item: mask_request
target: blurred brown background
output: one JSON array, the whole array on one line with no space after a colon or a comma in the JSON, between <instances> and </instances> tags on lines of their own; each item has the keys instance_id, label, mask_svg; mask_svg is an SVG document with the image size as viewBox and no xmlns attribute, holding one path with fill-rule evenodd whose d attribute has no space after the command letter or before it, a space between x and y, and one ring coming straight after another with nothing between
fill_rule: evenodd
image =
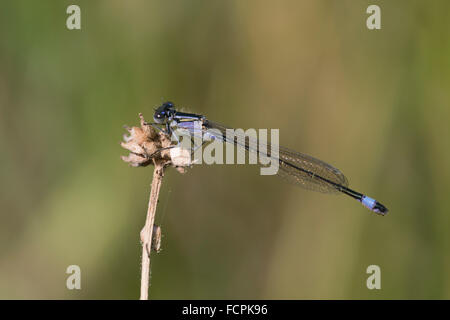
<instances>
[{"instance_id":1,"label":"blurred brown background","mask_svg":"<svg viewBox=\"0 0 450 320\"><path fill-rule=\"evenodd\" d=\"M187 110L238 128L279 128L282 145L326 160L343 171L350 180L350 186L379 200L391 209L388 217L375 216L352 199L305 191L273 177L263 177L256 166L195 166L183 176L171 169L164 179L156 221L163 226L163 251L153 257L151 298L238 299L242 298L297 299L450 298L450 213L448 207L449 182L450 58L449 1L237 1L18 1L0 3L0 212L0 298L65 299L136 299L139 293L140 251L139 234L145 219L152 168L130 168L119 159L126 152L119 147L124 124L137 125L140 111L150 120L155 106L168 99ZM66 6L75 3L81 7L82 30L69 31L66 27ZM373 31L366 29L366 9L371 3L381 6L382 29ZM81 266L82 290L66 290L66 269L72 263ZM381 266L381 290L366 289L366 268L373 264Z\"/></svg>"}]
</instances>

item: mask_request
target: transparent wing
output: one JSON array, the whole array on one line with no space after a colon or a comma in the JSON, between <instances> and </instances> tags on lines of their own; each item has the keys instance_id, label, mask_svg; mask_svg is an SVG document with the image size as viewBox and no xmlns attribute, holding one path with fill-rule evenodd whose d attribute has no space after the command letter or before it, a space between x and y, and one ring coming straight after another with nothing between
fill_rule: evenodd
<instances>
[{"instance_id":1,"label":"transparent wing","mask_svg":"<svg viewBox=\"0 0 450 320\"><path fill-rule=\"evenodd\" d=\"M336 185L334 185L322 179L323 178L340 186L348 187L348 180L340 170L318 159L312 157L308 155L292 151L286 148L280 147L279 156L281 160L278 175L286 179L290 182L307 189L325 193L336 193L340 192ZM306 171L299 170L296 168L301 168Z\"/></svg>"},{"instance_id":2,"label":"transparent wing","mask_svg":"<svg viewBox=\"0 0 450 320\"><path fill-rule=\"evenodd\" d=\"M263 155L279 160L279 170L277 175L292 183L301 187L307 189L324 193L339 193L339 186L348 187L348 181L342 172L333 166L311 156L293 151L283 147L278 147L279 152L278 156L271 156L270 152L273 146L268 143L264 144L250 137L245 137L236 131L234 137L227 137L226 132L226 127L208 120L204 124L206 130L213 138L234 144L238 147L243 147L249 152L258 152L258 143Z\"/></svg>"}]
</instances>

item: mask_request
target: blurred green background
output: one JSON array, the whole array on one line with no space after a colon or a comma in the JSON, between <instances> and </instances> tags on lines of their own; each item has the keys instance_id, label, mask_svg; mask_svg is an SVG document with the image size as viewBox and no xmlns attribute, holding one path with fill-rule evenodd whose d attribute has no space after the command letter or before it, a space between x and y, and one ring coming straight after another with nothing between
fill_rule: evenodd
<instances>
[{"instance_id":1,"label":"blurred green background","mask_svg":"<svg viewBox=\"0 0 450 320\"><path fill-rule=\"evenodd\" d=\"M139 297L141 247L138 238L145 219L152 168L130 168L119 157L128 153L119 146L124 124L137 125L139 111L151 120L154 107L169 99L186 110L238 128L280 128L280 144L317 157L341 169L350 180L350 186L379 200L391 210L387 217L376 216L348 197L318 194L292 186L275 177L260 176L257 166L195 166L183 175L169 169L164 180L156 219L163 229L163 252L153 256L150 298L237 299L243 298L296 299L387 299L450 298L450 213L448 209L449 188L450 52L449 1L254 1L18 1L0 3L0 192L0 298L65 299L135 299ZM82 267L81 290L66 290L66 268L73 263ZM66 29L66 6L75 3L81 7L82 30ZM381 6L382 30L366 29L367 8L371 3ZM373 263L381 268L381 290L366 289L366 268Z\"/></svg>"}]
</instances>

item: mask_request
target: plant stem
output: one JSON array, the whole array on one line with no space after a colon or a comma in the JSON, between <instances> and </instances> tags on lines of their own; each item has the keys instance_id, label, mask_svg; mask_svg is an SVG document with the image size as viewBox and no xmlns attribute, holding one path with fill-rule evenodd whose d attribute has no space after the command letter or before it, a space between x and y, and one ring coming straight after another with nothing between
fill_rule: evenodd
<instances>
[{"instance_id":1,"label":"plant stem","mask_svg":"<svg viewBox=\"0 0 450 320\"><path fill-rule=\"evenodd\" d=\"M164 164L160 162L155 162L155 165L152 182L147 213L145 224L140 234L142 243L142 252L141 275L141 285L140 300L148 300L150 277L150 254L152 247L152 241L156 208L157 206L159 194L164 173Z\"/></svg>"}]
</instances>

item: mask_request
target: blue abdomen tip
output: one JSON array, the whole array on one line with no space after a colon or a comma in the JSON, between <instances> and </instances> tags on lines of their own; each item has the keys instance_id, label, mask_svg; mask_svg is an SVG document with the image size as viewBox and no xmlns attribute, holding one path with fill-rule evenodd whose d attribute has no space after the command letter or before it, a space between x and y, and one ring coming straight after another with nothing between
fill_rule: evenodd
<instances>
[{"instance_id":1,"label":"blue abdomen tip","mask_svg":"<svg viewBox=\"0 0 450 320\"><path fill-rule=\"evenodd\" d=\"M374 199L367 196L363 196L361 200L361 203L370 210L375 212L376 213L383 215L387 214L388 210L386 207L385 207L380 203Z\"/></svg>"}]
</instances>

